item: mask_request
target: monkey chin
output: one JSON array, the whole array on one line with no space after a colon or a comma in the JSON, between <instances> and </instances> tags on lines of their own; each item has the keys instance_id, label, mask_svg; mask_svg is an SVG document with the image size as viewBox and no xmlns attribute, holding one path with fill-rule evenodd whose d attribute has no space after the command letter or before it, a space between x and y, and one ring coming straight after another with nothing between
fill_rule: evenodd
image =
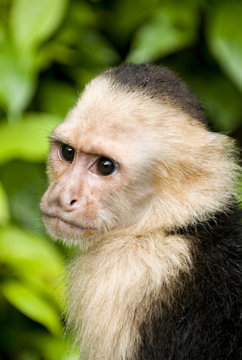
<instances>
[{"instance_id":1,"label":"monkey chin","mask_svg":"<svg viewBox=\"0 0 242 360\"><path fill-rule=\"evenodd\" d=\"M50 216L42 213L42 218L46 229L48 233L54 240L61 241L66 245L70 247L74 246L78 246L84 249L90 245L100 232L93 228L79 226L75 224L69 223L58 217Z\"/></svg>"}]
</instances>

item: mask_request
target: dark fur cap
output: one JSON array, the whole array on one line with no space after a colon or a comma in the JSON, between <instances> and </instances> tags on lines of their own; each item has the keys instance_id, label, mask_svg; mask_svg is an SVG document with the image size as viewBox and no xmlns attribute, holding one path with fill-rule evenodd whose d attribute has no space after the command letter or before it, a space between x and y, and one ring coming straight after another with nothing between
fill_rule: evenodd
<instances>
[{"instance_id":1,"label":"dark fur cap","mask_svg":"<svg viewBox=\"0 0 242 360\"><path fill-rule=\"evenodd\" d=\"M109 76L113 80L114 84L118 83L128 92L140 91L150 97L156 99L178 105L183 110L199 120L204 122L204 113L198 100L188 86L171 71L165 67L145 64L137 65L131 64L115 67L104 72L104 76Z\"/></svg>"}]
</instances>

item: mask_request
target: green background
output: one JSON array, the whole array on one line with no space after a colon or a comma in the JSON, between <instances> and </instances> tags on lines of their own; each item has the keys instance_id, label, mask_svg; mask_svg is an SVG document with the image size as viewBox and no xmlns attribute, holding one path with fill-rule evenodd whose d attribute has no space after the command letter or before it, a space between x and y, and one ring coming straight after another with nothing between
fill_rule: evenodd
<instances>
[{"instance_id":1,"label":"green background","mask_svg":"<svg viewBox=\"0 0 242 360\"><path fill-rule=\"evenodd\" d=\"M212 129L230 134L242 142L242 0L168 0L92 0L0 0L0 319L1 325L0 348L0 359L23 360L77 360L78 356L69 336L63 337L63 321L64 301L60 299L63 288L62 276L65 264L72 255L71 251L51 242L47 237L40 219L39 208L40 197L47 185L45 173L45 159L48 152L47 137L51 131L64 117L69 108L73 106L84 86L91 78L106 68L124 62L164 64L177 72L189 84L199 97L205 109Z\"/></svg>"}]
</instances>

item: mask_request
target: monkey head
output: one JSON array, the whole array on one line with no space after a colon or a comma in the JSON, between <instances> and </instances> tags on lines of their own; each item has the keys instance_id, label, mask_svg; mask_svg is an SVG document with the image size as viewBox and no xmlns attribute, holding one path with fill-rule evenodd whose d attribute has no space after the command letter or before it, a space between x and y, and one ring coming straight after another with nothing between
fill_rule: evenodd
<instances>
[{"instance_id":1,"label":"monkey head","mask_svg":"<svg viewBox=\"0 0 242 360\"><path fill-rule=\"evenodd\" d=\"M226 179L226 173L233 170L229 161L227 167L219 165L226 160L224 155L225 141L222 135L214 134L207 130L199 103L186 85L167 69L160 67L144 65L139 66L129 65L112 69L104 72L89 83L75 106L69 113L63 123L56 128L50 137L51 143L48 170L50 184L41 201L41 210L44 222L50 234L55 238L63 239L68 243L83 243L92 239L97 239L104 233L132 228L136 231L160 227L166 231L203 219L217 209L222 209L231 195L230 184Z\"/></svg>"}]
</instances>

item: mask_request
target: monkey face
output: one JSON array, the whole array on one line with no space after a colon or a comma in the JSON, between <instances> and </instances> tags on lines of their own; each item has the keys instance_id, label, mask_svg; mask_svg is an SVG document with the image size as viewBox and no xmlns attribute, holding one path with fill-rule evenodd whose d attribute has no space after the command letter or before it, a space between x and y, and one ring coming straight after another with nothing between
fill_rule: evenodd
<instances>
[{"instance_id":1,"label":"monkey face","mask_svg":"<svg viewBox=\"0 0 242 360\"><path fill-rule=\"evenodd\" d=\"M151 160L144 150L146 132L140 129L134 134L134 129L128 130L118 126L119 118L125 116L127 121L127 113L123 114L123 106L118 105L114 108L110 103L104 105L99 103L93 103L92 106L86 107L85 95L73 111L69 114L64 122L56 128L51 137L51 146L48 171L50 179L50 184L41 201L41 210L44 222L52 237L64 239L68 244L82 242L87 238L96 238L104 233L119 228L123 228L136 223L137 219L141 217L144 210L149 206L152 195L152 177L147 165Z\"/></svg>"},{"instance_id":2,"label":"monkey face","mask_svg":"<svg viewBox=\"0 0 242 360\"><path fill-rule=\"evenodd\" d=\"M135 222L140 213L145 201L147 204L147 197L151 196L149 186L146 190L144 184L142 189L136 176L132 182L129 175L129 171L124 163L116 159L121 157L114 157L107 154L104 151L94 147L85 149L68 141L68 145L60 140L57 135L58 128L52 137L52 144L50 154L50 163L49 168L50 176L52 180L49 187L42 198L41 207L44 222L51 235L55 237L73 241L83 240L86 237L95 236L120 226L125 227ZM94 137L96 145L102 141Z\"/></svg>"},{"instance_id":3,"label":"monkey face","mask_svg":"<svg viewBox=\"0 0 242 360\"><path fill-rule=\"evenodd\" d=\"M231 173L237 176L237 166L224 156L224 148L231 145L225 137L208 132L205 126L167 98L157 100L139 91L127 92L127 89L118 87L101 75L93 80L86 88L74 109L70 111L64 122L57 127L51 136L51 146L48 171L51 184L42 198L41 207L44 222L52 237L67 240L69 245L73 242L85 244L84 240L92 238L96 240L105 233L115 230L138 229L137 231L150 231L159 227L167 232L183 226L205 220L214 212L223 209L231 197Z\"/></svg>"}]
</instances>

